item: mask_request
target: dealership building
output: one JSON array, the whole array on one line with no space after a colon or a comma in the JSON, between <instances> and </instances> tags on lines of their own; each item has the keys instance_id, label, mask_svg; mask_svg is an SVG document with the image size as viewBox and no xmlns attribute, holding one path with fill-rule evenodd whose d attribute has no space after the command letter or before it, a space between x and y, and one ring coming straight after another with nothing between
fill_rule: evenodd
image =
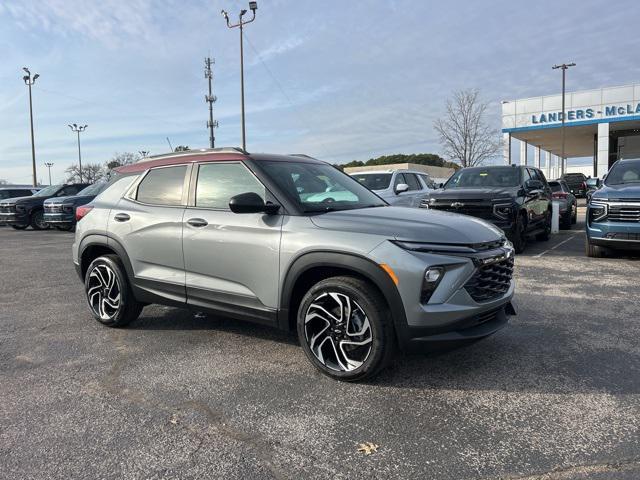
<instances>
[{"instance_id":1,"label":"dealership building","mask_svg":"<svg viewBox=\"0 0 640 480\"><path fill-rule=\"evenodd\" d=\"M592 157L594 163L588 169L590 175L602 177L616 160L624 158L640 157L640 84L571 92L565 94L565 155L567 171L572 171L572 158ZM504 138L504 159L508 164L516 163L514 153L520 152L517 158L521 164L531 164L544 169L547 178L557 178L560 174L560 166L562 151L561 129L562 115L562 94L553 95L502 102L502 131Z\"/></svg>"}]
</instances>

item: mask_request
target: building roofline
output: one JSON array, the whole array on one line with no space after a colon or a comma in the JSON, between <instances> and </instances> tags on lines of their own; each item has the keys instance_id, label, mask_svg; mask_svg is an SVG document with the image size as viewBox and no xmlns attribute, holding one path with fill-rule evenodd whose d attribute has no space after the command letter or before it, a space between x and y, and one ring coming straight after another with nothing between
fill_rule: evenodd
<instances>
[{"instance_id":1,"label":"building roofline","mask_svg":"<svg viewBox=\"0 0 640 480\"><path fill-rule=\"evenodd\" d=\"M600 90L621 88L636 87L636 86L640 87L640 83L630 83L632 84L619 85L603 87L599 87L565 92L566 95L572 94L583 93L591 91L595 91ZM558 93L520 98L508 100L501 100L501 104L508 103L513 103L517 101L523 101L530 100L547 97L558 96L562 96L561 92Z\"/></svg>"}]
</instances>

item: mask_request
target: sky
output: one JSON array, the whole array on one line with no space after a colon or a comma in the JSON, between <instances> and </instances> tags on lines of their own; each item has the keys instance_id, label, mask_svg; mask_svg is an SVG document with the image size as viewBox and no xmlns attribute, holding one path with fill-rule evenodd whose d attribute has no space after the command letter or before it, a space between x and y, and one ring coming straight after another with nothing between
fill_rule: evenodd
<instances>
[{"instance_id":1,"label":"sky","mask_svg":"<svg viewBox=\"0 0 640 480\"><path fill-rule=\"evenodd\" d=\"M640 4L635 0L492 1L308 0L259 0L256 20L245 28L245 73L247 150L255 152L304 153L335 163L397 153L441 152L432 122L443 114L446 99L456 90L476 87L489 105L487 120L500 129L500 101L560 92L560 73L551 69L553 63L576 62L568 77L568 91L640 82L637 26L640 20ZM15 183L31 182L28 91L22 80L24 66L41 75L33 88L36 153L39 180L49 183L44 162L52 162L53 182L64 181L64 169L77 160L77 143L68 123L88 124L81 138L83 162L106 162L117 152L150 151L152 155L168 152L168 143L196 148L208 147L206 83L202 70L205 56L214 57L215 117L221 125L216 131L216 146L240 146L239 30L227 28L220 11L226 8L233 20L249 2L225 0L0 0L0 178Z\"/></svg>"}]
</instances>

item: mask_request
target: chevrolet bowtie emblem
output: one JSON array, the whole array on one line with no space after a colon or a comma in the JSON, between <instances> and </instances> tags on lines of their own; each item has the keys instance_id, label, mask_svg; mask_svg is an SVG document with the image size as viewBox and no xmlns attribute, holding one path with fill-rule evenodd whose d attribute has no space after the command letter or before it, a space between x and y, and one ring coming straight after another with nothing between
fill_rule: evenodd
<instances>
[{"instance_id":1,"label":"chevrolet bowtie emblem","mask_svg":"<svg viewBox=\"0 0 640 480\"><path fill-rule=\"evenodd\" d=\"M460 202L453 202L451 205L452 208L459 208L464 207L464 203Z\"/></svg>"}]
</instances>

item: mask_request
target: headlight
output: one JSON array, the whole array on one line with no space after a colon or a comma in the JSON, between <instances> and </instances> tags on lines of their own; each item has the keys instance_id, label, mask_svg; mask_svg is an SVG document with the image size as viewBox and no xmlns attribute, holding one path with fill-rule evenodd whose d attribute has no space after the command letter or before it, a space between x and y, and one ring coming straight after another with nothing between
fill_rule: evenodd
<instances>
[{"instance_id":1,"label":"headlight","mask_svg":"<svg viewBox=\"0 0 640 480\"><path fill-rule=\"evenodd\" d=\"M591 202L589 206L589 220L597 222L602 220L606 218L608 214L608 204L604 203L595 203Z\"/></svg>"},{"instance_id":2,"label":"headlight","mask_svg":"<svg viewBox=\"0 0 640 480\"><path fill-rule=\"evenodd\" d=\"M511 216L513 212L513 208L511 204L505 204L507 203L503 204L497 204L493 206L493 211L494 215L498 217L503 219L507 219Z\"/></svg>"},{"instance_id":3,"label":"headlight","mask_svg":"<svg viewBox=\"0 0 640 480\"><path fill-rule=\"evenodd\" d=\"M439 284L441 280L444 275L444 267L438 266L430 267L425 271L423 281L421 293L421 303L426 304L430 299Z\"/></svg>"},{"instance_id":4,"label":"headlight","mask_svg":"<svg viewBox=\"0 0 640 480\"><path fill-rule=\"evenodd\" d=\"M63 212L68 213L74 213L74 207L75 206L66 204L62 206L62 208Z\"/></svg>"}]
</instances>

